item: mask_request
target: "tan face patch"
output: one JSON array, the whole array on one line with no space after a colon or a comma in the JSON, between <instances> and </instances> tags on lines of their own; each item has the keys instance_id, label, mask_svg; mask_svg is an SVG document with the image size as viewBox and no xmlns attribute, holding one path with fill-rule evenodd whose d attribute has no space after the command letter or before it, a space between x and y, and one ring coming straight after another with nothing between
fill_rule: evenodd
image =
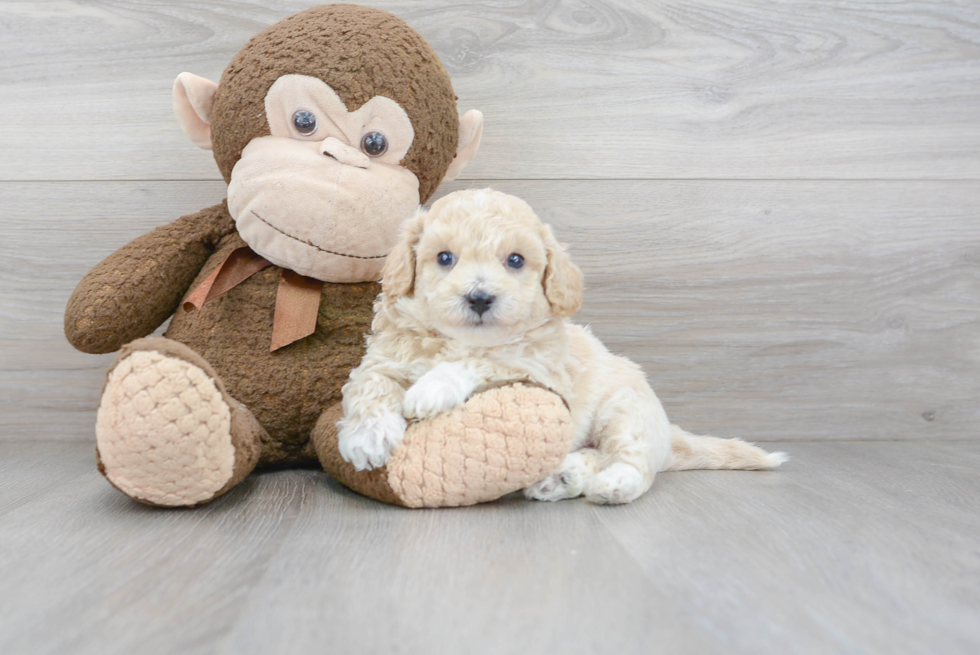
<instances>
[{"instance_id":1,"label":"tan face patch","mask_svg":"<svg viewBox=\"0 0 980 655\"><path fill-rule=\"evenodd\" d=\"M265 104L271 135L309 141L321 142L332 137L359 151L363 138L370 134L382 134L388 144L384 153L371 159L376 162L391 165L399 165L414 141L414 132L410 118L397 102L387 97L375 96L354 111L350 111L335 91L320 79L304 75L284 75L273 84L266 97ZM294 118L300 111L308 122L312 117L312 126L305 124L310 131L299 131Z\"/></svg>"},{"instance_id":2,"label":"tan face patch","mask_svg":"<svg viewBox=\"0 0 980 655\"><path fill-rule=\"evenodd\" d=\"M399 223L413 214L419 205L418 181L410 171L399 166L371 162L366 168L342 163L336 158L322 154L319 143L288 138L270 136L252 140L234 169L228 191L228 207L241 236L252 249L273 263L306 276L329 282L356 282L377 280L386 257L397 239Z\"/></svg>"},{"instance_id":3,"label":"tan face patch","mask_svg":"<svg viewBox=\"0 0 980 655\"><path fill-rule=\"evenodd\" d=\"M278 265L327 282L356 282L376 280L397 236L398 225L415 211L420 203L418 178L400 163L415 137L409 117L392 99L376 96L354 111L349 111L338 95L320 79L302 75L284 75L270 89L265 102L271 135L252 140L233 170L228 192L229 209L244 240L259 254ZM364 142L369 138L385 145L382 152L373 152Z\"/></svg>"}]
</instances>

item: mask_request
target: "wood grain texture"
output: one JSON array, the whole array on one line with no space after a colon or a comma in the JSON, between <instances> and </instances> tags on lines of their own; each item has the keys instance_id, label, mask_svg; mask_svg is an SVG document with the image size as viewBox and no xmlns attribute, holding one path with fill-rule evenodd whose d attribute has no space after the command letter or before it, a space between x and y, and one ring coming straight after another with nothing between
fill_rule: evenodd
<instances>
[{"instance_id":1,"label":"wood grain texture","mask_svg":"<svg viewBox=\"0 0 980 655\"><path fill-rule=\"evenodd\" d=\"M726 636L726 652L754 652L765 651L795 653L970 653L980 646L976 611L980 610L980 563L974 545L980 526L980 504L974 494L980 485L975 472L980 462L978 444L847 443L833 444L786 444L794 458L782 473L756 480L728 472L694 472L695 479L664 475L650 496L617 512L597 512L602 521L660 588L667 590L681 609L698 616L704 630Z\"/></svg>"},{"instance_id":2,"label":"wood grain texture","mask_svg":"<svg viewBox=\"0 0 980 655\"><path fill-rule=\"evenodd\" d=\"M97 654L406 653L729 653L975 653L980 646L980 566L975 545L980 537L980 443L784 443L794 458L778 472L690 472L661 474L652 491L627 507L595 507L585 502L537 503L513 496L494 504L456 510L408 510L381 505L345 491L318 471L293 471L255 476L228 496L195 511L145 508L116 492L95 472L88 444L1 442L0 481L27 467L40 493L11 506L18 489L0 485L0 577L5 583L0 599L0 652Z\"/></svg>"},{"instance_id":3,"label":"wood grain texture","mask_svg":"<svg viewBox=\"0 0 980 655\"><path fill-rule=\"evenodd\" d=\"M252 600L217 653L235 654L243 651L288 653L303 652L313 643L338 653L480 653L511 654L560 652L647 653L652 643L659 652L717 653L724 641L701 630L694 617L673 610L673 600L649 582L590 512L573 504L538 507L518 496L471 513L465 509L433 512L380 507L372 501L339 493L325 480L321 494L296 521L288 540L251 596ZM304 630L279 631L287 617L304 617Z\"/></svg>"},{"instance_id":4,"label":"wood grain texture","mask_svg":"<svg viewBox=\"0 0 980 655\"><path fill-rule=\"evenodd\" d=\"M652 2L641 0L494 0L477 3L441 3L394 0L366 2L404 17L435 46L453 78L461 109L480 108L488 118L482 151L466 174L470 178L853 178L980 179L980 8L976 3L947 1L856 3L810 0L788 3L713 0ZM234 53L257 31L307 6L309 2L194 2L117 0L95 3L67 0L56 2L4 2L0 13L0 179L219 179L209 153L198 151L183 136L171 111L170 89L177 74L187 70L216 80Z\"/></svg>"},{"instance_id":5,"label":"wood grain texture","mask_svg":"<svg viewBox=\"0 0 980 655\"><path fill-rule=\"evenodd\" d=\"M140 505L111 488L94 469L94 457L88 447L50 443L29 445L37 458L45 457L44 449L59 448L72 452L86 475L62 478L46 468L47 493L0 517L0 532L5 547L0 552L0 568L4 573L4 592L0 597L0 609L4 617L0 631L0 651L7 653L166 653L203 653L224 635L272 555L287 537L297 509L311 489L307 481L314 472L293 471L281 476L251 479L229 495L228 501L193 512L167 512ZM16 444L2 444L4 453L16 452Z\"/></svg>"},{"instance_id":6,"label":"wood grain texture","mask_svg":"<svg viewBox=\"0 0 980 655\"><path fill-rule=\"evenodd\" d=\"M51 442L26 444L22 442L0 440L0 523L3 516L21 506L49 493L54 489L72 485L78 478L90 478L94 456L94 449L90 443L59 443Z\"/></svg>"},{"instance_id":7,"label":"wood grain texture","mask_svg":"<svg viewBox=\"0 0 980 655\"><path fill-rule=\"evenodd\" d=\"M556 230L585 272L588 289L578 320L589 324L611 349L641 362L672 418L692 430L758 440L978 438L980 429L980 223L975 212L980 185L973 182L818 182L496 181L494 187L526 198ZM128 240L178 216L219 201L224 190L221 183L107 182L99 183L0 183L7 228L0 250L0 409L6 438L91 438L98 395L111 356L94 357L73 351L62 335L62 310L73 287L91 266ZM441 192L484 183L455 183Z\"/></svg>"},{"instance_id":8,"label":"wood grain texture","mask_svg":"<svg viewBox=\"0 0 980 655\"><path fill-rule=\"evenodd\" d=\"M71 291L93 265L128 241L161 225L220 201L224 194L224 183L159 184L115 183L0 183L0 202L4 231L0 246L0 388L0 424L5 434L28 438L94 438L94 413L106 370L115 355L87 356L71 348L63 334L63 312Z\"/></svg>"}]
</instances>

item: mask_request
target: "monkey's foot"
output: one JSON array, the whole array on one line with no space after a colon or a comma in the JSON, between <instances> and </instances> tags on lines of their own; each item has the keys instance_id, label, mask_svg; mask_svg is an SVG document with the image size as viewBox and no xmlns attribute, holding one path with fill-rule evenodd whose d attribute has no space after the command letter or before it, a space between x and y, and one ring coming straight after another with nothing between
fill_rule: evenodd
<instances>
[{"instance_id":1,"label":"monkey's foot","mask_svg":"<svg viewBox=\"0 0 980 655\"><path fill-rule=\"evenodd\" d=\"M385 502L412 507L436 507L461 506L490 501L528 486L557 471L572 444L573 430L569 412L558 395L539 387L515 384L477 393L464 404L449 411L410 425L402 442L395 447L386 466L368 471L358 471L338 454L336 422L342 417L339 403L325 411L314 430L313 441L322 465L339 482L360 493Z\"/></svg>"},{"instance_id":2,"label":"monkey's foot","mask_svg":"<svg viewBox=\"0 0 980 655\"><path fill-rule=\"evenodd\" d=\"M99 407L96 426L99 469L116 488L133 498L147 504L165 506L191 506L207 502L231 489L253 469L259 457L261 426L243 406L228 395L211 367L200 356L178 342L160 338L138 340L126 347L110 370Z\"/></svg>"}]
</instances>

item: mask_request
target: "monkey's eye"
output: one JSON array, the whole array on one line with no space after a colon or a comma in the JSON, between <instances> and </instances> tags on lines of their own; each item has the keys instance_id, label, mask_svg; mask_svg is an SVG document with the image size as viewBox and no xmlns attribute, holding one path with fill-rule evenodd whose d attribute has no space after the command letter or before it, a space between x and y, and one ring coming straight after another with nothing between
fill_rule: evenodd
<instances>
[{"instance_id":1,"label":"monkey's eye","mask_svg":"<svg viewBox=\"0 0 980 655\"><path fill-rule=\"evenodd\" d=\"M374 131L366 134L362 137L361 144L361 148L364 153L372 157L378 157L384 154L388 148L388 143L386 137L380 132Z\"/></svg>"},{"instance_id":2,"label":"monkey's eye","mask_svg":"<svg viewBox=\"0 0 980 655\"><path fill-rule=\"evenodd\" d=\"M306 110L297 110L292 117L293 124L298 132L303 135L311 135L315 133L317 129L317 122L316 117L313 113Z\"/></svg>"},{"instance_id":3,"label":"monkey's eye","mask_svg":"<svg viewBox=\"0 0 980 655\"><path fill-rule=\"evenodd\" d=\"M512 253L507 259L506 263L509 268L516 269L521 269L524 265L525 261L523 256L517 253Z\"/></svg>"},{"instance_id":4,"label":"monkey's eye","mask_svg":"<svg viewBox=\"0 0 980 655\"><path fill-rule=\"evenodd\" d=\"M437 256L437 261L439 265L444 267L448 267L452 266L455 262L455 257L452 253L447 251L442 251Z\"/></svg>"}]
</instances>

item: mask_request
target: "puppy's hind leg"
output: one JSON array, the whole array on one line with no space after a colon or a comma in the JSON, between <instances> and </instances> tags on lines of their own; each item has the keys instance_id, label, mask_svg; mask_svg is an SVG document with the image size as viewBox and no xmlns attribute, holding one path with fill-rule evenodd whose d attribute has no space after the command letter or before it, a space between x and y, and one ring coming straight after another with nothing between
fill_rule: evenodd
<instances>
[{"instance_id":1,"label":"puppy's hind leg","mask_svg":"<svg viewBox=\"0 0 980 655\"><path fill-rule=\"evenodd\" d=\"M598 504L625 504L637 499L651 487L660 461L665 458L669 448L670 428L667 418L655 396L627 388L616 392L600 406L595 421L594 433L602 463L601 469L586 481L583 490L586 500Z\"/></svg>"},{"instance_id":2,"label":"puppy's hind leg","mask_svg":"<svg viewBox=\"0 0 980 655\"><path fill-rule=\"evenodd\" d=\"M568 454L565 458L558 472L528 487L524 491L525 496L530 499L548 501L555 501L574 498L582 495L587 480L591 479L601 468L602 457L598 450L591 448L585 448Z\"/></svg>"}]
</instances>

